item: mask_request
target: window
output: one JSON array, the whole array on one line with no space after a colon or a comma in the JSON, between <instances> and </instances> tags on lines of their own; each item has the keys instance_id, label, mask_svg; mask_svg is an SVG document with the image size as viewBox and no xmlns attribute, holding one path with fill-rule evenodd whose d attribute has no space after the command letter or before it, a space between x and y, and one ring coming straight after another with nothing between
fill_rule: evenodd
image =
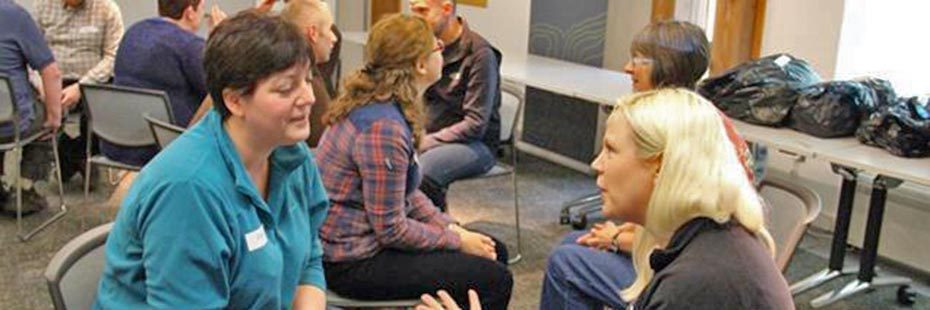
<instances>
[{"instance_id":1,"label":"window","mask_svg":"<svg viewBox=\"0 0 930 310\"><path fill-rule=\"evenodd\" d=\"M930 1L908 0L888 1L846 0L843 22L840 35L835 78L839 80L848 79L864 76L872 76L889 80L895 88L899 96L912 96L930 93L930 40L926 39L924 30L926 26L926 12L930 11Z\"/></svg>"},{"instance_id":2,"label":"window","mask_svg":"<svg viewBox=\"0 0 930 310\"><path fill-rule=\"evenodd\" d=\"M687 21L692 23L704 29L707 37L709 41L713 41L716 7L717 0L687 0L685 1L676 1L675 11L674 16L676 20Z\"/></svg>"}]
</instances>

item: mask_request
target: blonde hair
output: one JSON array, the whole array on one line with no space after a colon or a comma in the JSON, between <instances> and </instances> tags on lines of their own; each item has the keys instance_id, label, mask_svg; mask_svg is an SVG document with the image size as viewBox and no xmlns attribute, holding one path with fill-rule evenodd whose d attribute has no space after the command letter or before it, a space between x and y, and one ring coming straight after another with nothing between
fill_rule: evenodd
<instances>
[{"instance_id":1,"label":"blonde hair","mask_svg":"<svg viewBox=\"0 0 930 310\"><path fill-rule=\"evenodd\" d=\"M331 17L331 13L329 11L328 5L320 0L290 0L285 6L280 15L286 20L300 27L303 33L303 27L313 25L321 27L325 17Z\"/></svg>"},{"instance_id":2,"label":"blonde hair","mask_svg":"<svg viewBox=\"0 0 930 310\"><path fill-rule=\"evenodd\" d=\"M654 249L661 246L670 239L676 230L694 218L705 217L720 223L731 221L742 226L757 237L775 256L775 245L770 233L766 230L762 203L753 185L746 177L742 164L733 150L734 146L728 137L720 114L712 104L694 92L682 88L657 90L636 94L619 99L615 109L608 122L624 117L632 127L637 156L642 159L661 157L661 162L655 185L648 203L643 228L638 229L633 247L633 261L637 276L632 285L621 292L622 297L629 301L636 299L650 282L654 274L649 259Z\"/></svg>"},{"instance_id":3,"label":"blonde hair","mask_svg":"<svg viewBox=\"0 0 930 310\"><path fill-rule=\"evenodd\" d=\"M384 18L373 26L366 45L364 67L354 72L343 81L344 88L325 116L325 122L327 126L331 125L346 117L353 109L372 103L379 97L388 96L399 104L406 120L411 127L415 145L418 145L424 131L423 108L422 101L415 86L415 71L416 62L432 53L436 40L427 22L419 17L403 15L394 15Z\"/></svg>"}]
</instances>

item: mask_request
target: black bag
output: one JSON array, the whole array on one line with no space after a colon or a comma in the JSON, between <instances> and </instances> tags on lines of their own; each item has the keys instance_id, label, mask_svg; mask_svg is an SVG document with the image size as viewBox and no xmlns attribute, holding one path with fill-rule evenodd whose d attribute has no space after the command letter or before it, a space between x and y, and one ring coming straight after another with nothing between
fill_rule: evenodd
<instances>
[{"instance_id":1,"label":"black bag","mask_svg":"<svg viewBox=\"0 0 930 310\"><path fill-rule=\"evenodd\" d=\"M855 134L862 143L883 148L895 155L905 157L925 157L930 155L930 111L927 106L930 102L927 98L912 97L908 98L901 97L896 103L881 107L866 120L862 124Z\"/></svg>"},{"instance_id":2,"label":"black bag","mask_svg":"<svg viewBox=\"0 0 930 310\"><path fill-rule=\"evenodd\" d=\"M881 107L897 103L897 95L890 82L883 79L871 77L855 78L852 80L860 83L871 91L875 100L876 107Z\"/></svg>"},{"instance_id":3,"label":"black bag","mask_svg":"<svg viewBox=\"0 0 930 310\"><path fill-rule=\"evenodd\" d=\"M775 54L745 63L727 71L718 76L702 81L698 87L698 92L703 96L711 101L729 117L757 124L777 126L781 124L795 104L800 89L807 87L820 81L820 77L807 62L787 54Z\"/></svg>"},{"instance_id":4,"label":"black bag","mask_svg":"<svg viewBox=\"0 0 930 310\"><path fill-rule=\"evenodd\" d=\"M875 92L863 83L852 81L832 81L813 85L802 90L796 104L791 112L789 126L798 131L824 138L840 137L853 135L863 119L867 117L876 110L876 103Z\"/></svg>"}]
</instances>

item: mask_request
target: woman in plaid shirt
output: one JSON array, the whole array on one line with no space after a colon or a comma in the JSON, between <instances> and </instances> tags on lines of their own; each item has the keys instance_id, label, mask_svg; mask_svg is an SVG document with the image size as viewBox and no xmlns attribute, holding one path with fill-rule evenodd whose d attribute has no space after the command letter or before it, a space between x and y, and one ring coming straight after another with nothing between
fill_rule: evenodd
<instances>
[{"instance_id":1,"label":"woman in plaid shirt","mask_svg":"<svg viewBox=\"0 0 930 310\"><path fill-rule=\"evenodd\" d=\"M324 246L324 268L329 289L347 297L359 299L410 299L442 289L449 291L460 304L467 304L467 290L472 288L482 295L484 309L506 309L514 280L505 264L507 257L505 246L491 237L461 228L447 215L440 212L418 188L421 178L416 156L417 145L423 135L422 96L426 89L438 80L442 66L442 43L434 38L428 25L422 18L397 15L382 20L373 27L366 48L366 65L347 79L345 90L332 106L326 118L329 127L321 139L317 155L325 186L331 202L331 208L320 233Z\"/></svg>"}]
</instances>

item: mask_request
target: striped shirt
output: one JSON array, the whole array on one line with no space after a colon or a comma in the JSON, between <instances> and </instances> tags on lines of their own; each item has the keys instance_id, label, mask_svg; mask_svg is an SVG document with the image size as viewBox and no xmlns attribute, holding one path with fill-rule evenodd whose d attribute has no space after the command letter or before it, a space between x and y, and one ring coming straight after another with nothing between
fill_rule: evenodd
<instances>
[{"instance_id":1,"label":"striped shirt","mask_svg":"<svg viewBox=\"0 0 930 310\"><path fill-rule=\"evenodd\" d=\"M82 4L76 7L66 7L63 0L37 0L35 4L37 13L36 17L40 28L59 65L65 80L73 79L85 83L103 83L108 81L113 73L116 52L124 31L120 8L111 0L84 0Z\"/></svg>"},{"instance_id":2,"label":"striped shirt","mask_svg":"<svg viewBox=\"0 0 930 310\"><path fill-rule=\"evenodd\" d=\"M458 234L449 229L448 225L453 222L447 215L440 212L418 188L421 179L411 131L396 102L370 103L356 108L344 119L330 126L323 135L317 150L317 156L324 184L331 202L331 207L320 234L324 244L324 262L354 261L368 258L387 248L424 251L446 249L459 249L460 241Z\"/></svg>"}]
</instances>

